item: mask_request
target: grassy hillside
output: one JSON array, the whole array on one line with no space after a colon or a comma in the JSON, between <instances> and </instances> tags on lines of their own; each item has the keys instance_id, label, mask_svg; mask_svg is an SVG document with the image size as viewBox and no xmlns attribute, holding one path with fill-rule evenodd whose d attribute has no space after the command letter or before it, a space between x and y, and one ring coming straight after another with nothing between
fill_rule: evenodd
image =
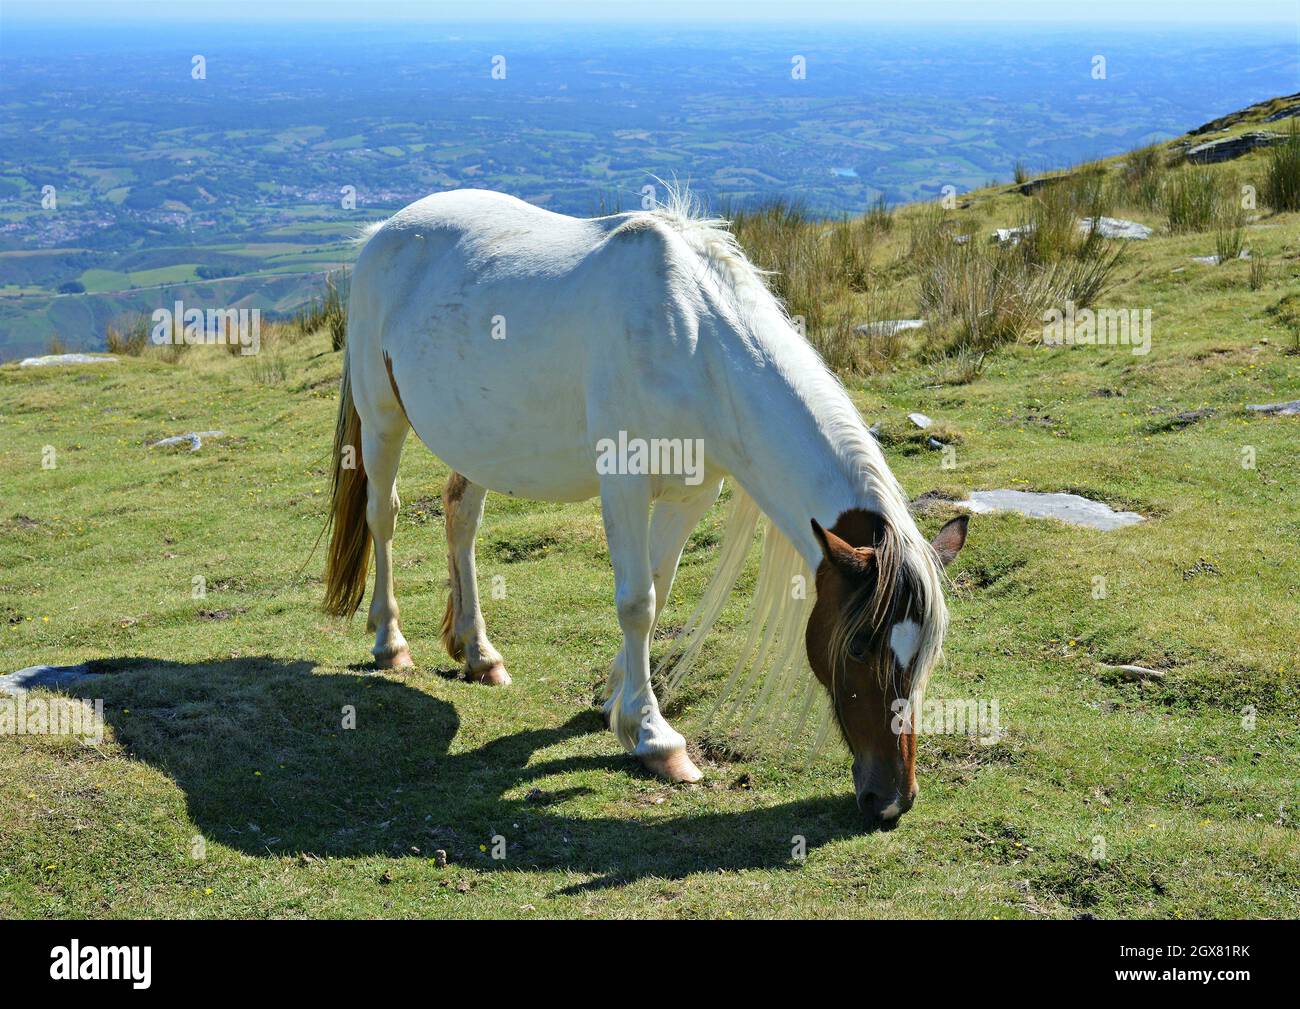
<instances>
[{"instance_id":1,"label":"grassy hillside","mask_svg":"<svg viewBox=\"0 0 1300 1009\"><path fill-rule=\"evenodd\" d=\"M826 295L811 334L842 366L863 417L880 424L889 463L912 496L996 487L1075 492L1147 515L1148 522L1107 534L1009 515L977 516L952 578L953 630L930 696L998 699L1004 738L990 746L964 736L923 736L919 746L920 800L893 833L862 834L842 753L815 761L699 748L704 783L677 788L649 778L620 751L591 702L620 641L598 504L548 505L490 496L479 546L480 579L504 578L504 598L484 593L485 620L515 679L497 691L460 682L436 638L446 590L440 492L448 471L415 441L407 445L399 485L404 502L395 545L398 594L417 669L400 675L368 671L365 621L335 622L319 614L321 555L309 556L321 523L340 358L325 335L279 330L251 360L200 347L169 361L151 353L85 369L0 369L0 669L90 660L102 675L70 693L104 700L108 730L98 747L60 738L0 737L0 914L7 916L868 916L872 917L1293 916L1300 898L1298 629L1300 625L1296 448L1300 418L1258 416L1243 405L1300 397L1295 293L1300 275L1300 214L1259 206L1241 226L1252 258L1209 267L1191 259L1214 253L1214 227L1172 233L1165 203L1125 205L1119 164L1099 165L1111 211L1155 227L1151 240L1127 243L1097 306L1152 310L1151 353L1120 347L1044 348L1034 332L992 332L957 314L863 349L844 322L919 315L938 234L968 234L983 257L988 233L1042 211L1005 186L967 195L958 209L908 208L828 238L825 222L782 223L790 247L843 240L824 282L778 277L790 299ZM664 624L680 625L711 572L720 508L692 537ZM904 419L914 409L930 415L956 450L954 469ZM1267 153L1209 168L1226 187L1264 176ZM146 447L163 436L213 428L227 432L195 453ZM742 633L742 600L734 600L713 649L719 669ZM668 712L697 745L704 686ZM1130 683L1098 667L1131 661L1163 670L1163 680ZM740 229L760 263L769 254L751 218ZM920 511L929 534L951 513L941 501Z\"/></svg>"}]
</instances>

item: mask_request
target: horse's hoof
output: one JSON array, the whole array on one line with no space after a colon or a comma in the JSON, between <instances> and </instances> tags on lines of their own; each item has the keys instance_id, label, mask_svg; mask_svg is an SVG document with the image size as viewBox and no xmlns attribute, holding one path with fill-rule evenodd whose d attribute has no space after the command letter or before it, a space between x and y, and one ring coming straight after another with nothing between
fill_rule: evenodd
<instances>
[{"instance_id":1,"label":"horse's hoof","mask_svg":"<svg viewBox=\"0 0 1300 1009\"><path fill-rule=\"evenodd\" d=\"M489 686L505 686L511 684L512 680L502 663L496 663L481 671L469 671L467 675L470 681Z\"/></svg>"},{"instance_id":2,"label":"horse's hoof","mask_svg":"<svg viewBox=\"0 0 1300 1009\"><path fill-rule=\"evenodd\" d=\"M640 757L641 761L646 768L657 776L673 783L693 783L699 781L703 776L684 749L660 755Z\"/></svg>"},{"instance_id":3,"label":"horse's hoof","mask_svg":"<svg viewBox=\"0 0 1300 1009\"><path fill-rule=\"evenodd\" d=\"M399 669L412 668L414 665L408 648L404 646L388 654L375 655L375 666L380 669Z\"/></svg>"}]
</instances>

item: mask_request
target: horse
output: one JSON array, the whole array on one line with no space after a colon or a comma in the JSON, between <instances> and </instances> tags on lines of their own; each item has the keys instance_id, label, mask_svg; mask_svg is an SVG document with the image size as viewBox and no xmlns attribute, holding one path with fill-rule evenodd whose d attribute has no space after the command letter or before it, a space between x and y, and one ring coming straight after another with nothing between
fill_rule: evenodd
<instances>
[{"instance_id":1,"label":"horse","mask_svg":"<svg viewBox=\"0 0 1300 1009\"><path fill-rule=\"evenodd\" d=\"M734 502L721 542L719 568L676 649L675 679L698 665L699 651L763 521L765 542L756 603L749 653L762 652L780 689L762 688L765 705L791 698L804 709L818 693L851 753L857 804L871 824L892 825L916 800L915 745L910 716L939 657L948 621L941 572L966 542L966 517L948 522L931 544L920 534L901 489L848 395L744 254L725 221L702 214L692 197L678 190L651 209L586 219L564 216L496 192L467 189L431 194L366 230L353 268L334 448L324 609L350 616L364 600L372 544L376 575L368 616L376 666L394 670L412 665L393 588L392 555L399 457L409 429L453 471L443 493L450 589L441 627L442 644L472 682L505 687L512 679L487 634L476 583L475 541L488 491L549 501L599 499L616 586L614 603L623 641L604 686L602 714L621 747L659 777L678 784L702 778L681 734L666 721L652 683L650 644L689 536L730 479ZM692 467L678 450L646 462L652 446L703 446ZM798 585L815 582L812 606Z\"/></svg>"}]
</instances>

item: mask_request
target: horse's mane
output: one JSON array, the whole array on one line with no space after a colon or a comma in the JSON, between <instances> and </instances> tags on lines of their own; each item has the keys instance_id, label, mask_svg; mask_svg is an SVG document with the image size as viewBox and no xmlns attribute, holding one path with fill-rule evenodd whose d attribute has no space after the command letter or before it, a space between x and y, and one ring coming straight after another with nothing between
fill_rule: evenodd
<instances>
[{"instance_id":1,"label":"horse's mane","mask_svg":"<svg viewBox=\"0 0 1300 1009\"><path fill-rule=\"evenodd\" d=\"M841 383L791 323L785 308L768 288L763 271L750 262L725 219L707 215L686 186L667 183L668 198L649 213L677 231L730 293L735 314L753 327L777 314L784 325L763 327L782 336L767 343L788 376L810 402L819 403L821 424L847 471L854 472L883 523L876 549L879 577L875 592L850 601L831 647L843 649L860 629L890 617L895 599L908 589L921 612L921 634L911 692L914 712L919 708L929 672L939 660L948 617L943 599L941 565L913 521L905 495ZM719 619L760 529L763 543L758 578L750 605L745 643L706 717L731 745L752 742L793 742L810 735L816 750L830 739L835 722L833 706L807 665L803 640L812 605L813 575L801 555L736 482L732 480L732 505L720 546L718 567L690 618L657 665L665 699L678 689L698 666L706 636ZM882 658L877 664L882 676L892 675L892 663Z\"/></svg>"},{"instance_id":2,"label":"horse's mane","mask_svg":"<svg viewBox=\"0 0 1300 1009\"><path fill-rule=\"evenodd\" d=\"M723 286L733 297L736 308L747 314L747 310L760 305L784 312L780 302L770 290L764 278L771 273L755 266L748 258L726 219L708 214L699 200L685 184L676 181L664 182L660 180L668 196L649 212L651 216L670 226L718 274Z\"/></svg>"}]
</instances>

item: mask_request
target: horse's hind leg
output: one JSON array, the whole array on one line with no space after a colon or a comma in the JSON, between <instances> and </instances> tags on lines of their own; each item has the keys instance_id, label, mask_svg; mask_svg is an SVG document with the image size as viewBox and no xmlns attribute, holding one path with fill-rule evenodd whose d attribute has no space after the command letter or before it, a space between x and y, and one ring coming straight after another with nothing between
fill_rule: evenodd
<instances>
[{"instance_id":1,"label":"horse's hind leg","mask_svg":"<svg viewBox=\"0 0 1300 1009\"><path fill-rule=\"evenodd\" d=\"M412 665L407 643L398 626L399 613L392 580L392 539L400 503L396 487L396 477L402 448L409 426L401 413L362 423L362 456L368 477L366 518L373 539L376 565L375 584L366 626L377 634L372 653L379 668L404 668Z\"/></svg>"},{"instance_id":2,"label":"horse's hind leg","mask_svg":"<svg viewBox=\"0 0 1300 1009\"><path fill-rule=\"evenodd\" d=\"M488 639L480 607L476 578L475 537L482 518L486 489L469 481L459 473L452 473L443 492L445 525L447 534L450 584L448 600L442 626L442 640L451 658L465 661L467 679L490 685L507 685L512 681L498 653Z\"/></svg>"}]
</instances>

